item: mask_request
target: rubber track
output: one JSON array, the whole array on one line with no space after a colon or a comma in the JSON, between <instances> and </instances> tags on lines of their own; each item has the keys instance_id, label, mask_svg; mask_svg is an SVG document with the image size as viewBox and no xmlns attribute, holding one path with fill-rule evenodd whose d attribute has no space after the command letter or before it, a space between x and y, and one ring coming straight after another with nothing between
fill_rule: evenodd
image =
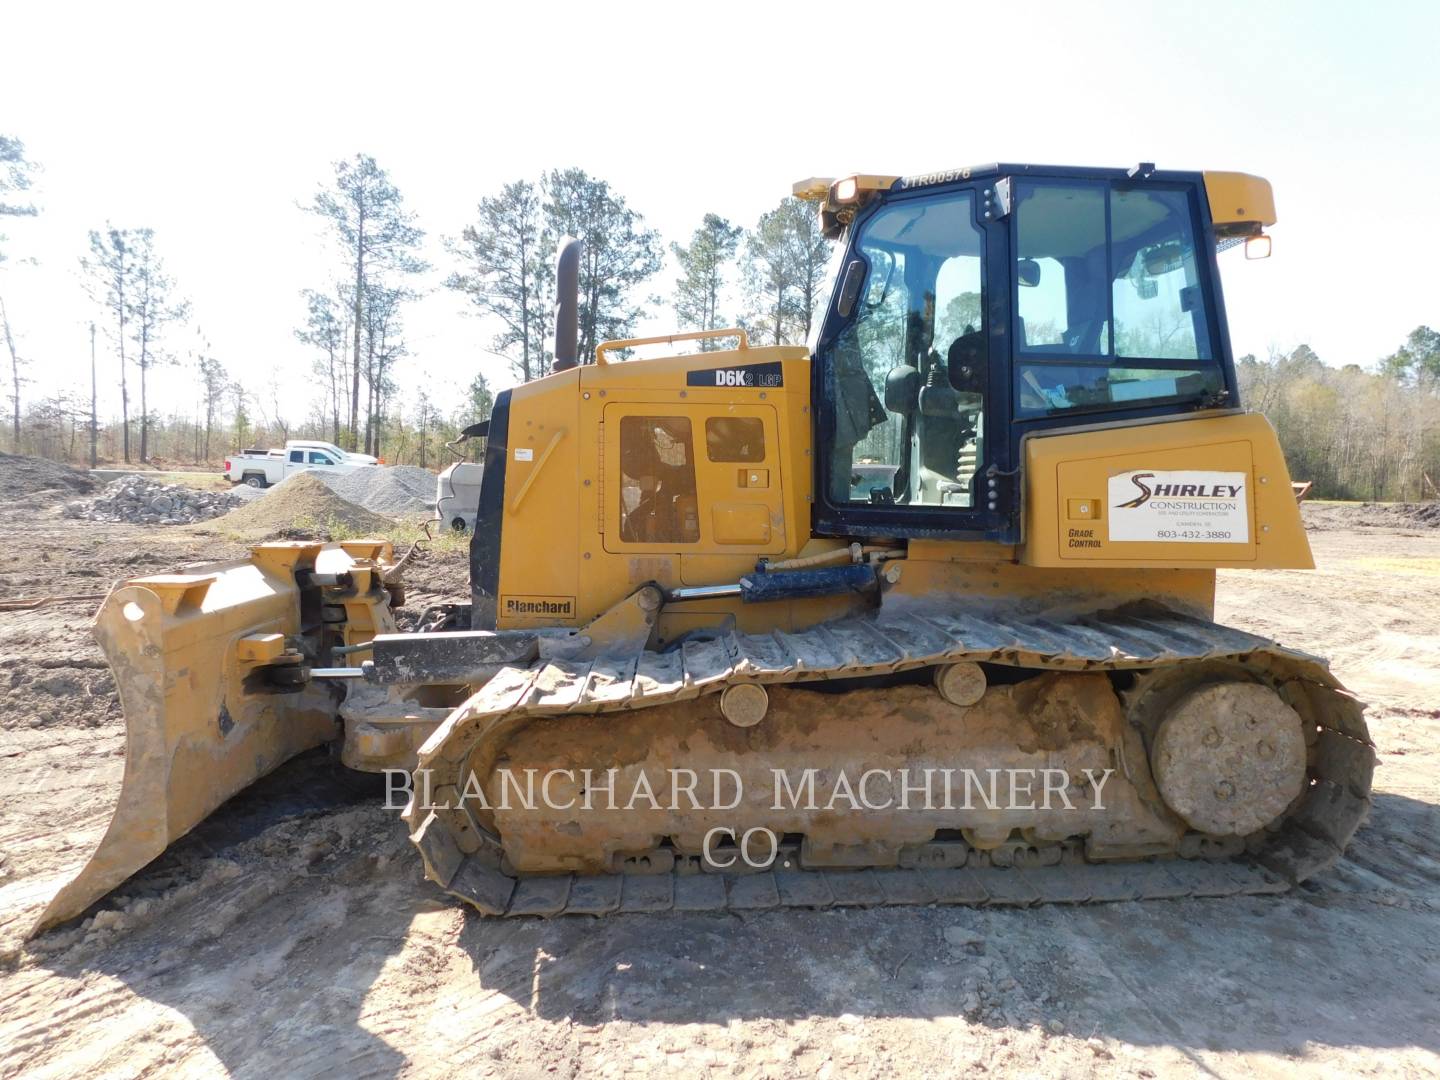
<instances>
[{"instance_id":1,"label":"rubber track","mask_svg":"<svg viewBox=\"0 0 1440 1080\"><path fill-rule=\"evenodd\" d=\"M457 781L473 750L496 752L519 726L553 714L640 708L717 693L734 682L787 683L880 674L967 659L1044 670L1150 669L1205 660L1231 660L1265 677L1307 721L1312 781L1304 800L1257 855L1219 861L1167 858L1121 863L1068 863L1042 868L877 869L859 870L773 869L764 873L510 877L500 871L501 842L456 811L422 811L413 804L404 813L431 880L486 914L539 916L673 910L691 911L902 904L1023 905L1277 893L1333 865L1370 809L1374 754L1360 704L1342 688L1323 660L1241 631L1153 606L1069 618L980 617L943 610L844 618L799 633L729 634L670 653L646 652L627 660L548 662L503 670L441 725L420 750L420 768L432 770L436 792Z\"/></svg>"}]
</instances>

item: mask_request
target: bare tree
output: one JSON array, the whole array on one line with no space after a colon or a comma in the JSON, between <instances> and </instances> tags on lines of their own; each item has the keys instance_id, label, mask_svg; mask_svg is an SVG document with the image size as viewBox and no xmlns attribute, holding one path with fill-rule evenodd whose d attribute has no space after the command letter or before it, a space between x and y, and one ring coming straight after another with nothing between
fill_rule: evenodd
<instances>
[{"instance_id":1,"label":"bare tree","mask_svg":"<svg viewBox=\"0 0 1440 1080\"><path fill-rule=\"evenodd\" d=\"M290 439L290 425L284 415L284 408L282 404L282 385L278 369L272 368L265 384L270 406L269 412L267 416L264 407L260 406L262 417L268 428L278 431L280 443Z\"/></svg>"},{"instance_id":2,"label":"bare tree","mask_svg":"<svg viewBox=\"0 0 1440 1080\"><path fill-rule=\"evenodd\" d=\"M89 461L92 469L98 465L97 451L98 431L99 431L97 405L98 399L98 381L96 357L96 327L93 321L89 324L91 372L90 418L89 422L90 436L89 440L90 448Z\"/></svg>"},{"instance_id":3,"label":"bare tree","mask_svg":"<svg viewBox=\"0 0 1440 1080\"><path fill-rule=\"evenodd\" d=\"M118 230L108 224L103 232L93 230L89 233L90 255L81 259L81 266L86 273L92 298L103 307L114 322L112 336L117 345L120 364L123 457L126 463L130 462L129 402L128 394L126 344L128 333L128 319L131 308L130 298L135 272L130 250L130 230Z\"/></svg>"},{"instance_id":4,"label":"bare tree","mask_svg":"<svg viewBox=\"0 0 1440 1080\"><path fill-rule=\"evenodd\" d=\"M15 343L13 332L3 297L0 297L0 325L11 360L13 425L13 448L16 453L20 451L21 428L21 387L23 380L21 374L22 361Z\"/></svg>"}]
</instances>

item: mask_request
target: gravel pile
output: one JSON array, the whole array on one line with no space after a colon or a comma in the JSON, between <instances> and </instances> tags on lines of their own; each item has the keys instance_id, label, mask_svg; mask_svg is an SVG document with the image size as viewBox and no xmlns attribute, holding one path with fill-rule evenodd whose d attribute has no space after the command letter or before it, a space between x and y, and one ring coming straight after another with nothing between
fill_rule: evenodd
<instances>
[{"instance_id":1,"label":"gravel pile","mask_svg":"<svg viewBox=\"0 0 1440 1080\"><path fill-rule=\"evenodd\" d=\"M91 492L95 483L83 472L60 463L37 457L0 453L0 475L3 479L3 488L7 499L45 492L59 491L67 495Z\"/></svg>"},{"instance_id":2,"label":"gravel pile","mask_svg":"<svg viewBox=\"0 0 1440 1080\"><path fill-rule=\"evenodd\" d=\"M426 511L435 498L436 474L417 466L378 466L341 473L314 473L333 491L347 501L370 511L391 516Z\"/></svg>"},{"instance_id":3,"label":"gravel pile","mask_svg":"<svg viewBox=\"0 0 1440 1080\"><path fill-rule=\"evenodd\" d=\"M67 517L93 521L144 524L188 524L217 517L241 505L241 500L230 493L159 484L140 475L130 475L114 480L92 499L72 501L64 505L63 514Z\"/></svg>"},{"instance_id":4,"label":"gravel pile","mask_svg":"<svg viewBox=\"0 0 1440 1080\"><path fill-rule=\"evenodd\" d=\"M258 488L242 483L231 486L230 493L243 503L247 503L263 497L268 489Z\"/></svg>"},{"instance_id":5,"label":"gravel pile","mask_svg":"<svg viewBox=\"0 0 1440 1080\"><path fill-rule=\"evenodd\" d=\"M304 471L294 474L264 493L263 497L250 501L208 524L206 530L216 530L248 541L305 536L327 538L337 532L347 536L372 534L383 537L393 526L393 521L346 501L331 490L316 471Z\"/></svg>"}]
</instances>

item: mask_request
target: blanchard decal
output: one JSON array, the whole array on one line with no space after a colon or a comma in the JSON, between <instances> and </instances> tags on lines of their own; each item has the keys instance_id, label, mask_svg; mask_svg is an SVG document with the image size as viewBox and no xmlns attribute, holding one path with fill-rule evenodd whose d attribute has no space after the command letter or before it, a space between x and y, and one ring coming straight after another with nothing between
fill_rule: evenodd
<instances>
[{"instance_id":1,"label":"blanchard decal","mask_svg":"<svg viewBox=\"0 0 1440 1080\"><path fill-rule=\"evenodd\" d=\"M573 618L575 611L575 598L566 596L509 595L502 598L501 609L504 614L510 616L524 616L558 618Z\"/></svg>"},{"instance_id":2,"label":"blanchard decal","mask_svg":"<svg viewBox=\"0 0 1440 1080\"><path fill-rule=\"evenodd\" d=\"M710 369L692 370L687 373L687 385L694 387L736 387L777 388L783 386L783 368L781 362L771 362Z\"/></svg>"},{"instance_id":3,"label":"blanchard decal","mask_svg":"<svg viewBox=\"0 0 1440 1080\"><path fill-rule=\"evenodd\" d=\"M1132 470L1109 477L1109 539L1113 541L1183 542L1198 543L1249 543L1248 474L1237 472Z\"/></svg>"}]
</instances>

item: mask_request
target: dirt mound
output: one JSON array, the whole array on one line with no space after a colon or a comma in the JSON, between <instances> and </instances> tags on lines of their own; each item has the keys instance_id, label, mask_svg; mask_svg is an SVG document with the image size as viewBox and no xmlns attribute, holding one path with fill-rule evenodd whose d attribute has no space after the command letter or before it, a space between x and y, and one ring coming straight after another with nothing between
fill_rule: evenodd
<instances>
[{"instance_id":1,"label":"dirt mound","mask_svg":"<svg viewBox=\"0 0 1440 1080\"><path fill-rule=\"evenodd\" d=\"M1333 503L1308 501L1301 504L1305 525L1311 532L1352 529L1371 529L1440 528L1440 503Z\"/></svg>"},{"instance_id":2,"label":"dirt mound","mask_svg":"<svg viewBox=\"0 0 1440 1080\"><path fill-rule=\"evenodd\" d=\"M48 492L55 492L66 497L79 493L87 493L94 489L94 482L83 472L60 463L37 457L0 453L0 490L8 500Z\"/></svg>"},{"instance_id":3,"label":"dirt mound","mask_svg":"<svg viewBox=\"0 0 1440 1080\"><path fill-rule=\"evenodd\" d=\"M1430 527L1440 527L1440 503L1434 502L1421 504L1404 504L1396 508L1399 513L1413 523Z\"/></svg>"},{"instance_id":4,"label":"dirt mound","mask_svg":"<svg viewBox=\"0 0 1440 1080\"><path fill-rule=\"evenodd\" d=\"M314 473L302 472L293 475L257 499L197 528L214 531L252 541L283 537L373 534L382 535L393 527L393 521L348 502L336 494Z\"/></svg>"}]
</instances>

